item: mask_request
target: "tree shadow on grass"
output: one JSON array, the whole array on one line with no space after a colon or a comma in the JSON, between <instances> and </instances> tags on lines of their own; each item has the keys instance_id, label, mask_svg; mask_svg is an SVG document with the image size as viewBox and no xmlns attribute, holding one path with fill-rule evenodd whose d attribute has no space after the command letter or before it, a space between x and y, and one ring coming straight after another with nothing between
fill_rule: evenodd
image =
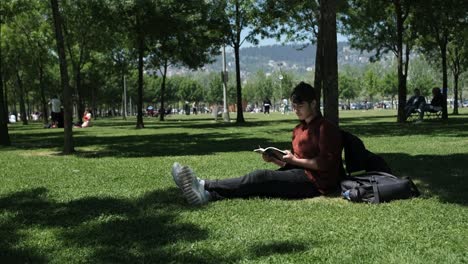
<instances>
[{"instance_id":1,"label":"tree shadow on grass","mask_svg":"<svg viewBox=\"0 0 468 264\"><path fill-rule=\"evenodd\" d=\"M265 243L256 245L251 248L251 254L257 257L263 257L272 255L283 254L292 254L300 252L307 251L308 247L303 243L287 241L277 241L273 242Z\"/></svg>"},{"instance_id":2,"label":"tree shadow on grass","mask_svg":"<svg viewBox=\"0 0 468 264\"><path fill-rule=\"evenodd\" d=\"M185 133L160 134L140 135L109 136L91 137L75 137L75 144L78 150L77 155L81 157L89 158L112 157L149 157L168 156L191 155L210 155L221 152L233 152L250 151L260 146L268 146L272 143L268 138L252 137L244 138L245 135L240 133L231 133L214 132L210 133L193 134ZM60 140L52 137L44 141L42 137L34 135L16 135L22 142L22 149L35 149L28 142L42 141L41 145L43 148L46 141L50 144L57 144L52 142ZM275 146L289 146L291 142L275 142ZM80 151L80 147L87 147L96 148L96 151Z\"/></svg>"},{"instance_id":3,"label":"tree shadow on grass","mask_svg":"<svg viewBox=\"0 0 468 264\"><path fill-rule=\"evenodd\" d=\"M126 199L107 197L88 197L68 202L60 202L49 199L46 188L37 188L13 193L0 198L1 217L0 230L2 237L0 244L0 263L45 263L51 261L64 261L64 259L54 259L55 253L48 254L43 252L54 252L65 247L70 254L66 259L73 259L77 262L110 263L132 263L136 262L163 263L173 262L180 263L223 263L236 261L217 252L177 252L170 246L176 243L183 244L207 239L208 235L207 231L191 223L183 222L177 214L185 210L197 210L185 206L183 201L176 195L177 189L171 189L154 191L136 199ZM24 240L28 239L26 230L31 228L38 229L56 229L58 244L48 245L53 248L36 248L32 246L25 246ZM85 250L86 254L78 255Z\"/></svg>"},{"instance_id":4,"label":"tree shadow on grass","mask_svg":"<svg viewBox=\"0 0 468 264\"><path fill-rule=\"evenodd\" d=\"M343 129L360 136L378 137L399 136L419 135L453 137L468 137L468 117L462 117L450 119L448 121L436 120L427 120L420 124L408 123L401 124L394 122L378 122L374 121L369 123L356 123L352 120L359 119L364 119L361 117L357 118L346 118L340 121L340 127ZM365 120L370 119L373 117L366 117Z\"/></svg>"},{"instance_id":5,"label":"tree shadow on grass","mask_svg":"<svg viewBox=\"0 0 468 264\"><path fill-rule=\"evenodd\" d=\"M419 155L413 156L402 153L387 153L381 154L388 163L392 169L394 174L401 177L408 176L417 181L417 185L421 192L423 197L431 197L436 196L443 202L454 203L466 206L468 203L468 193L466 189L468 185L468 154L436 155Z\"/></svg>"}]
</instances>

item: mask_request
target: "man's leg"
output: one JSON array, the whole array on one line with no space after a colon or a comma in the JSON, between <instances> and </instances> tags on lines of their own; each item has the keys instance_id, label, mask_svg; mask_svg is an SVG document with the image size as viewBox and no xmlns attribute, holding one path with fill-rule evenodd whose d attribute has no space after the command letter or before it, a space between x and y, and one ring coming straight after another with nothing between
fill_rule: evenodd
<instances>
[{"instance_id":1,"label":"man's leg","mask_svg":"<svg viewBox=\"0 0 468 264\"><path fill-rule=\"evenodd\" d=\"M209 191L211 195L214 199L233 198L262 197L293 198L308 198L321 195L320 194L316 187L307 177L303 169L293 169L291 170L280 171L268 170L260 170L254 171L242 177L220 180L205 180L205 190Z\"/></svg>"}]
</instances>

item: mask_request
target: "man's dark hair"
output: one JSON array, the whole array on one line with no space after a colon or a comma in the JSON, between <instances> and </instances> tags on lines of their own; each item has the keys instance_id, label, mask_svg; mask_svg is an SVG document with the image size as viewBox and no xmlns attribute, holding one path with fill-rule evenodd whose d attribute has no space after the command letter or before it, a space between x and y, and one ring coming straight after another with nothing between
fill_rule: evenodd
<instances>
[{"instance_id":1,"label":"man's dark hair","mask_svg":"<svg viewBox=\"0 0 468 264\"><path fill-rule=\"evenodd\" d=\"M300 82L293 90L290 97L292 102L296 104L301 104L299 103L307 102L309 103L316 99L316 95L313 87L309 84L304 82Z\"/></svg>"}]
</instances>

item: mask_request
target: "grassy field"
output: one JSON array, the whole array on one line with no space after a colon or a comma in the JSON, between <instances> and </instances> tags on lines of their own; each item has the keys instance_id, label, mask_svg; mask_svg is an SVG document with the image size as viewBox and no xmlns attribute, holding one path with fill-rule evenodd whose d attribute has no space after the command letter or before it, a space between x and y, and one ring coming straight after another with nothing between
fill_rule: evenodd
<instances>
[{"instance_id":1,"label":"grassy field","mask_svg":"<svg viewBox=\"0 0 468 264\"><path fill-rule=\"evenodd\" d=\"M92 128L73 130L77 155L59 156L63 139L61 129L45 129L38 123L28 125L12 124L9 129L14 146L0 149L0 263L282 263L468 263L468 110L463 108L460 116L449 116L449 122L428 120L420 124L397 124L394 111L341 111L341 127L361 137L371 151L381 154L388 162L397 176L412 176L423 194L420 198L378 205L354 204L337 197L324 197L302 200L258 199L218 201L199 208L187 206L180 192L171 181L170 168L174 161L189 165L203 178L224 178L242 175L254 169L275 167L266 163L252 150L260 145L289 148L292 128L298 123L294 115L245 114L247 124L240 126L213 121L209 115L187 116L171 116L164 122L146 118L144 130L134 130L135 120L108 119L96 120Z\"/></svg>"}]
</instances>

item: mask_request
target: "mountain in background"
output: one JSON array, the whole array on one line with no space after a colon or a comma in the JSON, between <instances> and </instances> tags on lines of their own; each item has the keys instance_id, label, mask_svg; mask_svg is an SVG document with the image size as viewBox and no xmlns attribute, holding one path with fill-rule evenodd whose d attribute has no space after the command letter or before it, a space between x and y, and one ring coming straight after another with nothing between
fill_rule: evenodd
<instances>
[{"instance_id":1,"label":"mountain in background","mask_svg":"<svg viewBox=\"0 0 468 264\"><path fill-rule=\"evenodd\" d=\"M240 53L241 73L242 77L248 76L260 70L269 73L280 70L285 71L293 71L299 73L314 71L316 48L315 44L306 46L297 45L276 45L241 48ZM351 48L347 42L338 42L338 66L344 65L361 66L368 64L372 54L366 52L362 52ZM222 60L221 55L216 57L215 62L204 66L200 71L210 71L220 72L222 69ZM226 50L227 66L229 72L235 72L235 60L233 51ZM189 73L188 69L178 69L172 68L169 75Z\"/></svg>"}]
</instances>

